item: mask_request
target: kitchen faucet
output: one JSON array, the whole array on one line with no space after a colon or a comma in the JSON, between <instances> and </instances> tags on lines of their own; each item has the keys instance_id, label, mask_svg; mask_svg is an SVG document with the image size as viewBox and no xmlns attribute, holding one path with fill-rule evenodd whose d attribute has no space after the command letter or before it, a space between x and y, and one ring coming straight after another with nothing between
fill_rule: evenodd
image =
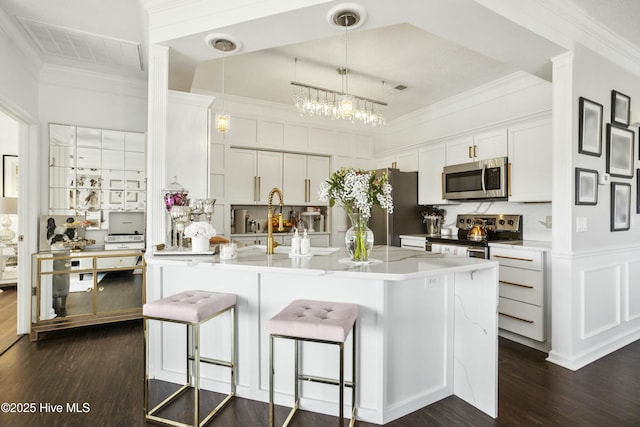
<instances>
[{"instance_id":1,"label":"kitchen faucet","mask_svg":"<svg viewBox=\"0 0 640 427\"><path fill-rule=\"evenodd\" d=\"M272 221L274 213L273 212L273 199L274 195L278 195L280 209L280 213L275 215L279 216L278 217L278 231L284 231L283 224L282 208L283 206L283 198L281 190L277 188L273 188L270 192L268 198L268 226L267 249L267 254L273 254L275 248L278 244L274 241L273 234L273 225Z\"/></svg>"}]
</instances>

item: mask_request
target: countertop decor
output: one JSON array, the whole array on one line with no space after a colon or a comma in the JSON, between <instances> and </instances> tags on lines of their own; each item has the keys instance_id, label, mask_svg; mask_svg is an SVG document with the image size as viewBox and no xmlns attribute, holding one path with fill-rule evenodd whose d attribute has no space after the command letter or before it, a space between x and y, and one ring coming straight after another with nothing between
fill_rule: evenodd
<instances>
[{"instance_id":1,"label":"countertop decor","mask_svg":"<svg viewBox=\"0 0 640 427\"><path fill-rule=\"evenodd\" d=\"M389 213L393 213L392 187L388 181L388 175L384 173L378 176L368 171L344 167L334 173L326 180L321 183L319 191L319 198L324 201L328 200L331 208L337 203L345 209L353 226L346 232L345 242L353 261L366 262L374 240L373 232L366 226L371 214L372 205L380 206Z\"/></svg>"}]
</instances>

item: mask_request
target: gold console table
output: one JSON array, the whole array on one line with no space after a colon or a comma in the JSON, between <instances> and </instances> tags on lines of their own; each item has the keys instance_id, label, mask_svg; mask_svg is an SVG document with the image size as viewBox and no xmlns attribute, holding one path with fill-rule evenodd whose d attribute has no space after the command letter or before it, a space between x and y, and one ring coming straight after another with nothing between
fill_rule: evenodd
<instances>
[{"instance_id":1,"label":"gold console table","mask_svg":"<svg viewBox=\"0 0 640 427\"><path fill-rule=\"evenodd\" d=\"M30 339L37 342L40 333L50 331L130 320L142 318L142 306L145 300L146 266L142 250L121 250L117 251L60 251L40 252L32 255L32 318Z\"/></svg>"}]
</instances>

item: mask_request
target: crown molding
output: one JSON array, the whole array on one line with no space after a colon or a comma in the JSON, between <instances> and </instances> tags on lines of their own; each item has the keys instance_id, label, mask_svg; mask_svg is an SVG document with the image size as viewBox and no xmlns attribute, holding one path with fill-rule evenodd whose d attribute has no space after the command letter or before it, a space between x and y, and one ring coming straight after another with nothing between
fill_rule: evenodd
<instances>
[{"instance_id":1,"label":"crown molding","mask_svg":"<svg viewBox=\"0 0 640 427\"><path fill-rule=\"evenodd\" d=\"M38 52L28 40L18 27L15 20L10 17L1 7L0 9L0 37L4 36L16 46L16 52L25 58L25 63L30 70L37 76L38 72L43 65L43 62Z\"/></svg>"},{"instance_id":2,"label":"crown molding","mask_svg":"<svg viewBox=\"0 0 640 427\"><path fill-rule=\"evenodd\" d=\"M576 44L582 45L597 53L603 57L635 74L640 75L640 47L627 39L616 34L596 19L584 11L570 0L475 0L480 4L498 14L532 31L569 50L573 50Z\"/></svg>"}]
</instances>

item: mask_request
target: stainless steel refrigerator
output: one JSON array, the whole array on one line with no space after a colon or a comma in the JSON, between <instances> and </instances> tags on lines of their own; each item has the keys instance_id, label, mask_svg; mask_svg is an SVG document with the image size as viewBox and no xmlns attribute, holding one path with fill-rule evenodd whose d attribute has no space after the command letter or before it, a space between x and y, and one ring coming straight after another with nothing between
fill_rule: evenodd
<instances>
[{"instance_id":1,"label":"stainless steel refrigerator","mask_svg":"<svg viewBox=\"0 0 640 427\"><path fill-rule=\"evenodd\" d=\"M392 214L376 206L372 207L372 212L368 227L374 232L374 245L400 246L400 235L413 234L425 234L423 220L417 203L418 191L418 172L402 172L397 169L387 168L376 170L376 174L387 172L392 189L392 193L394 209Z\"/></svg>"}]
</instances>

